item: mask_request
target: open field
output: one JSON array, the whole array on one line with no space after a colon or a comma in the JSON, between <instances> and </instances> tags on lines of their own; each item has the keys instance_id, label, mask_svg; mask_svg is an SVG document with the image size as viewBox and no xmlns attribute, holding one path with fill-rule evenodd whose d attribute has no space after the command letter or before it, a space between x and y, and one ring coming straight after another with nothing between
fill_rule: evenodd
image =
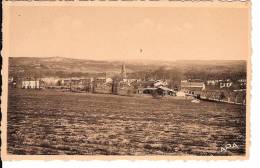
<instances>
[{"instance_id":1,"label":"open field","mask_svg":"<svg viewBox=\"0 0 260 168\"><path fill-rule=\"evenodd\" d=\"M151 97L131 97L110 95L79 93L62 92L53 90L31 90L9 89L8 112L8 153L13 154L67 154L90 155L94 154L111 155L241 155L245 154L245 127L246 115L245 106L201 101L199 104L193 104L190 100L176 99L172 98L154 99ZM221 147L234 143L239 147L234 149L228 149L227 152L221 152Z\"/></svg>"}]
</instances>

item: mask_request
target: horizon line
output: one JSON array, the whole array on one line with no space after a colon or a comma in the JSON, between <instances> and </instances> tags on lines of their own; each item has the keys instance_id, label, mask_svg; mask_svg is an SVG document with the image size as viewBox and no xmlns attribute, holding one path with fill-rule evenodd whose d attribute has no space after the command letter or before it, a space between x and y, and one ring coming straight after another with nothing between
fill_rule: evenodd
<instances>
[{"instance_id":1,"label":"horizon line","mask_svg":"<svg viewBox=\"0 0 260 168\"><path fill-rule=\"evenodd\" d=\"M53 56L42 56L38 57L34 56L10 56L7 58L40 58L38 59L45 58L59 58L72 59L81 60L98 61L156 61L163 62L168 61L172 62L181 61L247 61L247 59L172 59L174 60L166 59L168 60L160 59L135 59L137 58L131 59L132 58L128 59L101 59L85 58L71 57Z\"/></svg>"}]
</instances>

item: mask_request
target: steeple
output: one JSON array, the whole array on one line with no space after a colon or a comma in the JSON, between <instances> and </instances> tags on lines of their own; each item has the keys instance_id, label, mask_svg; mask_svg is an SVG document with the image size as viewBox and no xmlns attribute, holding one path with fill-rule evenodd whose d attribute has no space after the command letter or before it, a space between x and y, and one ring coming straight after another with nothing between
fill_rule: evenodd
<instances>
[{"instance_id":1,"label":"steeple","mask_svg":"<svg viewBox=\"0 0 260 168\"><path fill-rule=\"evenodd\" d=\"M121 73L121 77L122 79L126 79L127 77L126 76L126 72L125 63L122 64Z\"/></svg>"}]
</instances>

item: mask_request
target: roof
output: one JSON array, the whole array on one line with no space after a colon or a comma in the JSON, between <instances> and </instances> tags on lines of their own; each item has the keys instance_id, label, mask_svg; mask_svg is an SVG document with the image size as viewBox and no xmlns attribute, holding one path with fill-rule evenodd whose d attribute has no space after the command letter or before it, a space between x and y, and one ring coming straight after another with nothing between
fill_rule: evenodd
<instances>
[{"instance_id":1,"label":"roof","mask_svg":"<svg viewBox=\"0 0 260 168\"><path fill-rule=\"evenodd\" d=\"M190 88L195 87L203 87L204 86L204 82L181 82L181 87L185 87L189 88L192 87Z\"/></svg>"},{"instance_id":2,"label":"roof","mask_svg":"<svg viewBox=\"0 0 260 168\"><path fill-rule=\"evenodd\" d=\"M159 88L142 88L140 89L147 90L157 90Z\"/></svg>"},{"instance_id":3,"label":"roof","mask_svg":"<svg viewBox=\"0 0 260 168\"><path fill-rule=\"evenodd\" d=\"M166 87L161 86L157 88L167 91L173 91L173 90Z\"/></svg>"},{"instance_id":4,"label":"roof","mask_svg":"<svg viewBox=\"0 0 260 168\"><path fill-rule=\"evenodd\" d=\"M182 88L182 90L193 91L202 91L202 88L198 87L185 87L187 88Z\"/></svg>"},{"instance_id":5,"label":"roof","mask_svg":"<svg viewBox=\"0 0 260 168\"><path fill-rule=\"evenodd\" d=\"M203 80L199 79L189 79L188 82L203 82Z\"/></svg>"}]
</instances>

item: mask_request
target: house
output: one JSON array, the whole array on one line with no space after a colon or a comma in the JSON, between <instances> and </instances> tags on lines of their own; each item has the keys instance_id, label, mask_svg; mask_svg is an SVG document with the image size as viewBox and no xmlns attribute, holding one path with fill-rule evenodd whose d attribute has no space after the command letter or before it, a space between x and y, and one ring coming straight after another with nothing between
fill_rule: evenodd
<instances>
[{"instance_id":1,"label":"house","mask_svg":"<svg viewBox=\"0 0 260 168\"><path fill-rule=\"evenodd\" d=\"M166 87L161 86L157 88L153 87L154 88L138 88L137 93L140 94L148 94L153 95L168 96L166 95L172 96L176 96L176 94L173 90Z\"/></svg>"},{"instance_id":2,"label":"house","mask_svg":"<svg viewBox=\"0 0 260 168\"><path fill-rule=\"evenodd\" d=\"M247 79L239 79L238 82L241 83L246 83Z\"/></svg>"},{"instance_id":3,"label":"house","mask_svg":"<svg viewBox=\"0 0 260 168\"><path fill-rule=\"evenodd\" d=\"M138 88L137 93L140 94L151 94L151 95L155 93L157 89L157 88L152 87L154 88L149 87L147 88Z\"/></svg>"},{"instance_id":4,"label":"house","mask_svg":"<svg viewBox=\"0 0 260 168\"><path fill-rule=\"evenodd\" d=\"M111 78L106 78L106 83L112 83L113 79Z\"/></svg>"},{"instance_id":5,"label":"house","mask_svg":"<svg viewBox=\"0 0 260 168\"><path fill-rule=\"evenodd\" d=\"M181 92L183 92L187 95L195 96L199 95L201 91L205 90L205 84L202 80L196 79L188 79L190 80L185 80L181 81Z\"/></svg>"},{"instance_id":6,"label":"house","mask_svg":"<svg viewBox=\"0 0 260 168\"><path fill-rule=\"evenodd\" d=\"M89 85L95 80L92 78L82 78L80 79L79 80L79 84L84 85Z\"/></svg>"},{"instance_id":7,"label":"house","mask_svg":"<svg viewBox=\"0 0 260 168\"><path fill-rule=\"evenodd\" d=\"M155 85L155 81L154 80L150 80L148 81L142 81L138 83L138 86L144 88L154 88L155 87L154 83Z\"/></svg>"},{"instance_id":8,"label":"house","mask_svg":"<svg viewBox=\"0 0 260 168\"><path fill-rule=\"evenodd\" d=\"M166 81L158 80L150 80L148 81L140 81L136 83L137 91L138 94L149 94L153 95L156 94L164 96L167 95L176 96L175 91L172 90L167 87L167 83Z\"/></svg>"},{"instance_id":9,"label":"house","mask_svg":"<svg viewBox=\"0 0 260 168\"><path fill-rule=\"evenodd\" d=\"M138 88L136 87L141 86L141 83L139 79L124 79L120 81L119 82L119 86L122 87L129 87L130 86L134 87Z\"/></svg>"},{"instance_id":10,"label":"house","mask_svg":"<svg viewBox=\"0 0 260 168\"><path fill-rule=\"evenodd\" d=\"M93 78L63 78L58 80L59 85L64 86L78 85L82 85L90 83L93 81Z\"/></svg>"},{"instance_id":11,"label":"house","mask_svg":"<svg viewBox=\"0 0 260 168\"><path fill-rule=\"evenodd\" d=\"M58 85L58 81L61 80L59 78L51 77L44 77L46 78L41 78L41 80L44 84L46 86L54 86Z\"/></svg>"},{"instance_id":12,"label":"house","mask_svg":"<svg viewBox=\"0 0 260 168\"><path fill-rule=\"evenodd\" d=\"M22 81L22 88L25 89L39 89L40 87L40 81L38 80L26 80Z\"/></svg>"},{"instance_id":13,"label":"house","mask_svg":"<svg viewBox=\"0 0 260 168\"><path fill-rule=\"evenodd\" d=\"M101 77L97 77L99 78L95 78L94 81L97 85L102 85L109 82L112 82L112 79L111 78Z\"/></svg>"},{"instance_id":14,"label":"house","mask_svg":"<svg viewBox=\"0 0 260 168\"><path fill-rule=\"evenodd\" d=\"M214 85L213 86L219 85L219 83L223 80L219 80L211 79L212 80L207 80L206 83L208 85L212 85L210 86Z\"/></svg>"},{"instance_id":15,"label":"house","mask_svg":"<svg viewBox=\"0 0 260 168\"><path fill-rule=\"evenodd\" d=\"M70 86L71 84L71 79L67 78L62 79L60 80L60 84L63 86Z\"/></svg>"},{"instance_id":16,"label":"house","mask_svg":"<svg viewBox=\"0 0 260 168\"><path fill-rule=\"evenodd\" d=\"M247 86L246 79L240 79L237 81L241 89L246 89L246 84Z\"/></svg>"},{"instance_id":17,"label":"house","mask_svg":"<svg viewBox=\"0 0 260 168\"><path fill-rule=\"evenodd\" d=\"M210 100L223 102L235 104L246 104L246 90L238 90L234 91L228 90L205 90L207 91L202 91L200 94L200 98L206 100Z\"/></svg>"},{"instance_id":18,"label":"house","mask_svg":"<svg viewBox=\"0 0 260 168\"><path fill-rule=\"evenodd\" d=\"M181 81L181 90L185 92L194 91L200 91L205 90L205 83L202 81L197 79L193 80L189 79L191 80L185 80Z\"/></svg>"},{"instance_id":19,"label":"house","mask_svg":"<svg viewBox=\"0 0 260 168\"><path fill-rule=\"evenodd\" d=\"M159 95L163 95L164 96L168 95L172 96L176 96L176 92L171 89L168 88L163 86L159 86L161 87L158 87L157 91Z\"/></svg>"},{"instance_id":20,"label":"house","mask_svg":"<svg viewBox=\"0 0 260 168\"><path fill-rule=\"evenodd\" d=\"M233 82L232 81L228 79L229 80L227 80L220 82L220 89L225 88L230 88L233 84Z\"/></svg>"},{"instance_id":21,"label":"house","mask_svg":"<svg viewBox=\"0 0 260 168\"><path fill-rule=\"evenodd\" d=\"M155 80L157 81L154 81L154 87L158 87L163 86L165 87L169 84L165 81L159 80Z\"/></svg>"},{"instance_id":22,"label":"house","mask_svg":"<svg viewBox=\"0 0 260 168\"><path fill-rule=\"evenodd\" d=\"M81 81L79 81L81 80L77 78L73 78L72 80L71 78L71 85L75 86L79 85Z\"/></svg>"}]
</instances>

